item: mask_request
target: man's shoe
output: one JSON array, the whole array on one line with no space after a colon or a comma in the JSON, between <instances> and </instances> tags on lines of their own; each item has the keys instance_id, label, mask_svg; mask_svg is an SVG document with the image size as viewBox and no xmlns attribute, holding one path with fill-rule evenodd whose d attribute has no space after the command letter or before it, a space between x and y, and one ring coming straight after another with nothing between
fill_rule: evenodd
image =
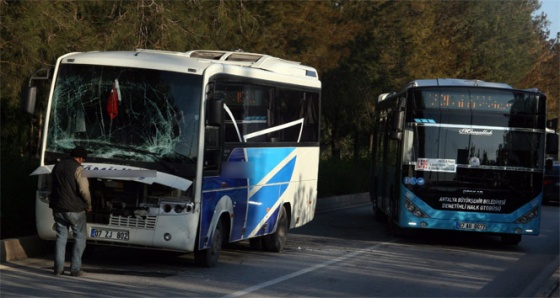
<instances>
[{"instance_id":1,"label":"man's shoe","mask_svg":"<svg viewBox=\"0 0 560 298\"><path fill-rule=\"evenodd\" d=\"M71 272L71 276L76 277L81 277L86 275L86 272L82 270L78 270L80 271L75 271Z\"/></svg>"},{"instance_id":2,"label":"man's shoe","mask_svg":"<svg viewBox=\"0 0 560 298\"><path fill-rule=\"evenodd\" d=\"M65 272L61 271L56 271L56 270L52 273L56 276L64 275L62 274Z\"/></svg>"}]
</instances>

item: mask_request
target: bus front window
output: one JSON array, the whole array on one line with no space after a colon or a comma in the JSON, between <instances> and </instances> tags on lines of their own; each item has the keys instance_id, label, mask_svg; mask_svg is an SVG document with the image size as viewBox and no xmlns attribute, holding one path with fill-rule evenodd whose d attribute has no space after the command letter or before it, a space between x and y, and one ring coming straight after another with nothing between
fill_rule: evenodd
<instances>
[{"instance_id":1,"label":"bus front window","mask_svg":"<svg viewBox=\"0 0 560 298\"><path fill-rule=\"evenodd\" d=\"M201 97L201 78L193 75L145 69L90 65L75 65L67 64L60 67L53 98L47 138L47 151L53 153L62 153L78 144L86 147L91 153L92 158L109 159L118 159L142 162L152 162L164 160L175 163L193 163L197 157L199 116Z\"/></svg>"}]
</instances>

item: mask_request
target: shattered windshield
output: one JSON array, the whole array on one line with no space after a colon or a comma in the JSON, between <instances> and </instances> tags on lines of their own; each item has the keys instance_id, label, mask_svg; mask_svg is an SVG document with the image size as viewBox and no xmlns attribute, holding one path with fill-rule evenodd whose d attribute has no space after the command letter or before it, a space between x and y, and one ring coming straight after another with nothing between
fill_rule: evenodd
<instances>
[{"instance_id":1,"label":"shattered windshield","mask_svg":"<svg viewBox=\"0 0 560 298\"><path fill-rule=\"evenodd\" d=\"M146 69L91 65L77 65L67 64L60 67L53 96L48 131L47 152L63 153L77 145L85 146L89 152L89 158L110 159L144 162L165 162L194 164L197 154L202 78L198 76L188 74Z\"/></svg>"}]
</instances>

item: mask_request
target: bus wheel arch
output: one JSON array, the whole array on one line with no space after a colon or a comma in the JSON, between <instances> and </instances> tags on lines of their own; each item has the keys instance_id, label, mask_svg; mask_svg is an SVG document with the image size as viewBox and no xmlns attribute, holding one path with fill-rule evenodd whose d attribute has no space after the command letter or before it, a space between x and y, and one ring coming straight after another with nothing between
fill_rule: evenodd
<instances>
[{"instance_id":1,"label":"bus wheel arch","mask_svg":"<svg viewBox=\"0 0 560 298\"><path fill-rule=\"evenodd\" d=\"M277 222L275 231L272 233L263 237L262 240L263 249L267 251L277 252L281 252L285 245L290 224L290 215L288 210L290 210L289 206L283 205L280 208Z\"/></svg>"},{"instance_id":2,"label":"bus wheel arch","mask_svg":"<svg viewBox=\"0 0 560 298\"><path fill-rule=\"evenodd\" d=\"M231 224L231 214L233 214L233 204L231 198L228 196L223 196L215 207L215 216L212 221L214 227L212 233L205 236L211 238L208 247L204 249L195 249L194 256L195 264L202 267L212 267L217 264L222 248L229 240ZM203 237L203 235L199 235L199 237ZM196 243L199 243L198 238Z\"/></svg>"},{"instance_id":3,"label":"bus wheel arch","mask_svg":"<svg viewBox=\"0 0 560 298\"><path fill-rule=\"evenodd\" d=\"M220 217L215 226L212 236L211 242L209 247L201 250L197 249L195 250L194 255L195 264L201 267L214 267L218 262L224 242L228 238L225 233L229 224L227 221L228 217L226 213L223 213Z\"/></svg>"}]
</instances>

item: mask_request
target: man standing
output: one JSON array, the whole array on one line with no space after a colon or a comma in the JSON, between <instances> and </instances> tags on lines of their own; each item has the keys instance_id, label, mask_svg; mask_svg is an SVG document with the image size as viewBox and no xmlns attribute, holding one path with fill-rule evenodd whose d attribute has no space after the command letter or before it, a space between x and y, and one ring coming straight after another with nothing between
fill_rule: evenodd
<instances>
[{"instance_id":1,"label":"man standing","mask_svg":"<svg viewBox=\"0 0 560 298\"><path fill-rule=\"evenodd\" d=\"M50 198L50 206L53 210L53 214L56 225L56 230L57 236L56 240L54 264L54 275L60 275L64 273L65 254L69 228L72 228L74 242L72 251L70 276L84 276L85 272L81 268L81 259L86 246L86 211L91 212L91 197L89 189L89 183L86 177L82 175L84 168L80 165L87 159L87 152L85 148L78 146L71 151L71 157L58 162L54 167L52 173L52 190Z\"/></svg>"}]
</instances>

